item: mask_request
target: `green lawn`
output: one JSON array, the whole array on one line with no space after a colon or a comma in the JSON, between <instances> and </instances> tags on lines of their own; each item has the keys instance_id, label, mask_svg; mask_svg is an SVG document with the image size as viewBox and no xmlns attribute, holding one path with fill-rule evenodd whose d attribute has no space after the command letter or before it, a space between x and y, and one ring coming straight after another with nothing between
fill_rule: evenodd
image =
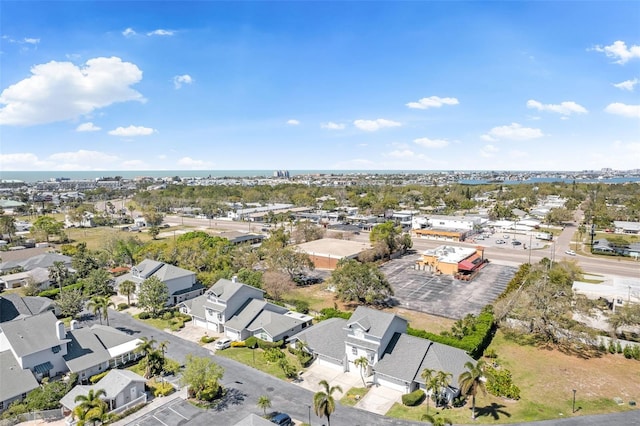
<instances>
[{"instance_id":1,"label":"green lawn","mask_svg":"<svg viewBox=\"0 0 640 426\"><path fill-rule=\"evenodd\" d=\"M340 400L340 403L345 406L355 406L359 400L367 394L370 388L355 388L355 387L348 390Z\"/></svg>"},{"instance_id":2,"label":"green lawn","mask_svg":"<svg viewBox=\"0 0 640 426\"><path fill-rule=\"evenodd\" d=\"M281 369L277 364L267 362L264 358L264 351L260 349L251 349L244 347L232 347L228 349L216 351L216 355L222 356L228 358L233 359L248 366L250 366L283 380L288 380ZM288 359L297 367L299 371L302 369L296 357L290 354L286 351L283 351Z\"/></svg>"}]
</instances>

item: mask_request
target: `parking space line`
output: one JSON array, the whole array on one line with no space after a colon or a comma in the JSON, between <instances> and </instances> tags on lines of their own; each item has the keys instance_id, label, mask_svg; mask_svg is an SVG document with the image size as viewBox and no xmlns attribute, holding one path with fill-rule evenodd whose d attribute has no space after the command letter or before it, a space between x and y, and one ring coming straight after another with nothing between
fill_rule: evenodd
<instances>
[{"instance_id":1,"label":"parking space line","mask_svg":"<svg viewBox=\"0 0 640 426\"><path fill-rule=\"evenodd\" d=\"M170 426L168 425L167 424L163 422L154 415L151 416L154 418L163 425L166 426Z\"/></svg>"},{"instance_id":2,"label":"parking space line","mask_svg":"<svg viewBox=\"0 0 640 426\"><path fill-rule=\"evenodd\" d=\"M190 420L189 419L178 412L171 407L167 407L170 408L168 409L172 411L181 417L186 420Z\"/></svg>"}]
</instances>

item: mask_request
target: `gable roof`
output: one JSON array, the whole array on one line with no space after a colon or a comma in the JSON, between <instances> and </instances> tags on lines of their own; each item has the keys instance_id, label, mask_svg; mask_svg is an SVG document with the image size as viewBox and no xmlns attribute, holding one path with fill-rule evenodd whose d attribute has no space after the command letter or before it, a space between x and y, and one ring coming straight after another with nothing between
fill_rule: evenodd
<instances>
[{"instance_id":1,"label":"gable roof","mask_svg":"<svg viewBox=\"0 0 640 426\"><path fill-rule=\"evenodd\" d=\"M50 310L40 314L1 323L0 328L4 333L16 356L21 357L57 346L65 343L69 340L58 340L56 332L56 324L57 320L54 314Z\"/></svg>"},{"instance_id":2,"label":"gable roof","mask_svg":"<svg viewBox=\"0 0 640 426\"><path fill-rule=\"evenodd\" d=\"M77 372L87 369L108 361L119 354L110 352L113 348L124 347L116 352L125 353L136 348L138 339L118 330L108 326L95 325L90 328L82 328L68 331L67 336L70 340L67 346L67 354L63 357L70 371Z\"/></svg>"},{"instance_id":3,"label":"gable roof","mask_svg":"<svg viewBox=\"0 0 640 426\"><path fill-rule=\"evenodd\" d=\"M362 328L370 335L377 338L382 338L396 317L406 324L407 322L405 319L394 314L388 313L362 306L359 306L354 312L353 314L346 324L347 328L353 328L354 326L358 326Z\"/></svg>"},{"instance_id":4,"label":"gable roof","mask_svg":"<svg viewBox=\"0 0 640 426\"><path fill-rule=\"evenodd\" d=\"M219 279L207 292L224 301L230 300L245 284L239 282L226 279Z\"/></svg>"},{"instance_id":5,"label":"gable roof","mask_svg":"<svg viewBox=\"0 0 640 426\"><path fill-rule=\"evenodd\" d=\"M15 293L8 293L0 297L0 323L2 322L9 321L39 314L49 310L54 310L53 301L47 298L36 296L30 296L22 297Z\"/></svg>"},{"instance_id":6,"label":"gable roof","mask_svg":"<svg viewBox=\"0 0 640 426\"><path fill-rule=\"evenodd\" d=\"M422 371L426 368L432 369L438 371L444 371L452 374L450 386L455 388L459 388L458 377L466 370L464 366L467 362L475 363L477 362L463 350L435 342L430 342L431 344L415 376L415 382L424 383L424 381L420 376Z\"/></svg>"},{"instance_id":7,"label":"gable roof","mask_svg":"<svg viewBox=\"0 0 640 426\"><path fill-rule=\"evenodd\" d=\"M268 302L258 299L250 299L243 305L235 315L225 322L225 326L238 331L245 329L262 311L264 309ZM286 313L286 309L283 308Z\"/></svg>"},{"instance_id":8,"label":"gable roof","mask_svg":"<svg viewBox=\"0 0 640 426\"><path fill-rule=\"evenodd\" d=\"M102 388L106 393L105 399L113 399L124 390L133 382L138 382L145 383L146 379L133 372L128 370L112 369L101 379L96 383L92 385L77 385L60 400L61 404L71 410L77 406L75 399L78 395L87 395L90 390L96 391Z\"/></svg>"},{"instance_id":9,"label":"gable roof","mask_svg":"<svg viewBox=\"0 0 640 426\"><path fill-rule=\"evenodd\" d=\"M345 355L345 342L347 335L346 320L341 318L331 318L320 322L300 332L293 336L293 340L300 340L306 343L309 349L317 354L337 361L342 364Z\"/></svg>"},{"instance_id":10,"label":"gable roof","mask_svg":"<svg viewBox=\"0 0 640 426\"><path fill-rule=\"evenodd\" d=\"M391 377L402 380L407 383L413 382L416 377L420 377L421 368L420 368L432 342L428 340L412 336L402 333L395 333L393 337L384 352L381 359L373 367L376 372Z\"/></svg>"},{"instance_id":11,"label":"gable roof","mask_svg":"<svg viewBox=\"0 0 640 426\"><path fill-rule=\"evenodd\" d=\"M5 270L12 269L16 267L22 267L25 272L39 267L45 269L50 267L57 261L63 262L66 266L70 266L72 258L71 257L56 253L44 253L23 260L15 261L8 261L0 264L0 270Z\"/></svg>"},{"instance_id":12,"label":"gable roof","mask_svg":"<svg viewBox=\"0 0 640 426\"><path fill-rule=\"evenodd\" d=\"M34 389L36 389L39 385L30 369L22 369L10 350L0 352L0 382L3 384L0 387L0 401L5 401L29 392Z\"/></svg>"},{"instance_id":13,"label":"gable roof","mask_svg":"<svg viewBox=\"0 0 640 426\"><path fill-rule=\"evenodd\" d=\"M247 328L252 332L262 329L263 330L272 337L278 336L294 328L304 322L300 320L283 314L283 313L266 310L263 310L251 323Z\"/></svg>"},{"instance_id":14,"label":"gable roof","mask_svg":"<svg viewBox=\"0 0 640 426\"><path fill-rule=\"evenodd\" d=\"M272 422L266 419L255 414L251 413L233 425L234 426L273 426Z\"/></svg>"},{"instance_id":15,"label":"gable roof","mask_svg":"<svg viewBox=\"0 0 640 426\"><path fill-rule=\"evenodd\" d=\"M164 282L177 278L195 275L194 272L181 268L162 262L149 259L145 259L133 268L132 269L132 275L136 278L144 280L154 276Z\"/></svg>"}]
</instances>

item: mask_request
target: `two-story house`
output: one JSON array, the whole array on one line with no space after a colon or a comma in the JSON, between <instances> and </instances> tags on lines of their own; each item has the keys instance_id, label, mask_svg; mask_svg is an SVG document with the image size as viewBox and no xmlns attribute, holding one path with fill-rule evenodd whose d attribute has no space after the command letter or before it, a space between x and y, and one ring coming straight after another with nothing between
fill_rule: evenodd
<instances>
[{"instance_id":1,"label":"two-story house","mask_svg":"<svg viewBox=\"0 0 640 426\"><path fill-rule=\"evenodd\" d=\"M370 362L363 373L367 376L372 376L371 381L376 384L406 393L413 391L419 387L426 388L420 373L426 368L452 374L451 384L444 392L450 401L459 395L458 377L465 369L465 363L474 361L467 353L462 350L406 334L408 324L405 319L397 315L359 306L349 320L332 318L318 323L300 332L287 341L294 346L297 341L302 341L315 358L314 362L346 372L360 373L360 367L353 364L356 359L364 357Z\"/></svg>"},{"instance_id":2,"label":"two-story house","mask_svg":"<svg viewBox=\"0 0 640 426\"><path fill-rule=\"evenodd\" d=\"M224 329L225 323L239 311L248 302L255 299L260 300L264 300L264 292L260 289L237 282L235 277L231 280L221 279L202 295L190 300L183 302L179 305L180 311L191 316L195 326L201 327L219 333L224 333Z\"/></svg>"},{"instance_id":3,"label":"two-story house","mask_svg":"<svg viewBox=\"0 0 640 426\"><path fill-rule=\"evenodd\" d=\"M123 282L128 280L136 283L136 290L132 298L136 301L142 282L154 276L167 285L169 296L166 305L171 306L203 294L205 287L196 281L196 275L194 272L171 265L166 263L148 259L145 259L137 265L133 267L130 272L121 276L116 278L116 286L119 290L119 285Z\"/></svg>"},{"instance_id":4,"label":"two-story house","mask_svg":"<svg viewBox=\"0 0 640 426\"><path fill-rule=\"evenodd\" d=\"M203 295L180 304L180 311L191 316L195 326L223 334L233 340L239 341L254 336L267 341L276 341L290 337L312 324L312 317L288 309L265 301L263 291L254 287L238 282L235 277L231 280L221 279Z\"/></svg>"}]
</instances>

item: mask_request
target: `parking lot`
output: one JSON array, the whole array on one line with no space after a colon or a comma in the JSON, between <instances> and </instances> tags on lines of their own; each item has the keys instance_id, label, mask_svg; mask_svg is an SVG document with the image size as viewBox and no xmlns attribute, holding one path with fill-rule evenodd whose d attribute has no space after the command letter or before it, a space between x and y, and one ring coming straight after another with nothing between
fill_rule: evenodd
<instances>
[{"instance_id":1,"label":"parking lot","mask_svg":"<svg viewBox=\"0 0 640 426\"><path fill-rule=\"evenodd\" d=\"M128 424L130 426L169 426L185 424L194 418L205 414L205 412L197 408L184 400L179 398L170 404L163 406Z\"/></svg>"},{"instance_id":2,"label":"parking lot","mask_svg":"<svg viewBox=\"0 0 640 426\"><path fill-rule=\"evenodd\" d=\"M413 254L389 262L381 268L392 286L395 294L394 298L402 306L409 309L454 319L460 319L469 313L478 314L485 305L493 303L504 290L515 273L516 268L489 263L472 282L459 281L448 275L438 275L427 271L415 269L415 264L421 255Z\"/></svg>"}]
</instances>

